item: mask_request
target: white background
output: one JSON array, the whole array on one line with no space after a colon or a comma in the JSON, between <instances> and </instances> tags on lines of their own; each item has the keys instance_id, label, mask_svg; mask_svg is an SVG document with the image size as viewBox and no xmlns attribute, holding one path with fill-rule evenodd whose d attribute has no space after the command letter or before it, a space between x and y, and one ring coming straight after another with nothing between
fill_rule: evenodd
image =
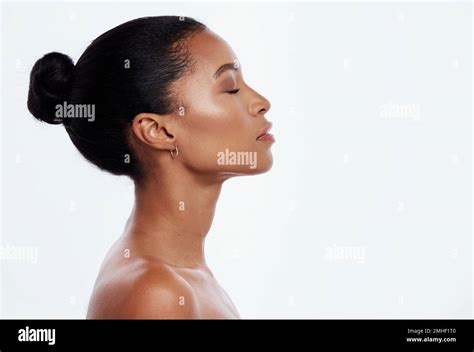
<instances>
[{"instance_id":1,"label":"white background","mask_svg":"<svg viewBox=\"0 0 474 352\"><path fill-rule=\"evenodd\" d=\"M379 3L374 2L264 3L81 3L3 3L1 18L2 48L1 61L1 222L0 318L84 318L94 281L105 252L122 231L134 200L130 180L102 173L81 158L61 126L50 126L33 120L26 107L29 72L35 61L49 51L61 51L77 60L90 41L108 29L133 18L154 15L182 15L197 18L228 41L241 61L246 81L271 101L273 107L266 117L273 122L277 142L273 147L274 167L268 174L231 180L224 185L214 222L206 242L208 263L245 318L472 318L472 108L472 6L469 2ZM33 254L20 260L6 252L7 248L30 250ZM411 113L396 114L395 108L412 108Z\"/></svg>"}]
</instances>

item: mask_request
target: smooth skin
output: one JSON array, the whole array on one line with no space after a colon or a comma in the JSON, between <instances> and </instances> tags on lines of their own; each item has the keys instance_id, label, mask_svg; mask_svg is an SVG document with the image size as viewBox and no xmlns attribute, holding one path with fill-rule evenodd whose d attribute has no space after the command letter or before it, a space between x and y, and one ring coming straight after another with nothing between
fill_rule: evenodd
<instances>
[{"instance_id":1,"label":"smooth skin","mask_svg":"<svg viewBox=\"0 0 474 352\"><path fill-rule=\"evenodd\" d=\"M173 84L173 91L179 102L180 107L167 116L144 112L135 117L132 124L131 142L142 165L146 165L146 176L135 185L135 204L123 234L111 248L102 265L91 298L87 315L87 319L233 319L241 318L230 298L216 280L206 263L204 249L205 239L212 222L216 205L223 182L233 176L255 174L267 171L272 167L271 140L258 140L259 135L271 126L263 115L270 109L269 101L245 84L236 55L225 41L209 29L196 33L186 40L194 62L192 70ZM254 170L247 165L220 165L217 161L217 154L226 150L257 153L257 166ZM170 153L177 145L179 153L173 158Z\"/></svg>"}]
</instances>

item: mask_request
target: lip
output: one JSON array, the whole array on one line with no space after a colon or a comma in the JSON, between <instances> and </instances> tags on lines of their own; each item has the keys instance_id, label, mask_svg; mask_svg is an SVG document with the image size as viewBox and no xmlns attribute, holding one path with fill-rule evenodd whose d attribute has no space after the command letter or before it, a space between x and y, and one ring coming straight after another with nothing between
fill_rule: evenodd
<instances>
[{"instance_id":1,"label":"lip","mask_svg":"<svg viewBox=\"0 0 474 352\"><path fill-rule=\"evenodd\" d=\"M274 136L268 132L270 131L272 127L272 123L268 123L261 131L257 138L256 139L257 141L274 142L275 140Z\"/></svg>"},{"instance_id":2,"label":"lip","mask_svg":"<svg viewBox=\"0 0 474 352\"><path fill-rule=\"evenodd\" d=\"M267 133L263 135L258 138L257 141L270 142L274 142L275 140L274 136L271 134L269 133Z\"/></svg>"}]
</instances>

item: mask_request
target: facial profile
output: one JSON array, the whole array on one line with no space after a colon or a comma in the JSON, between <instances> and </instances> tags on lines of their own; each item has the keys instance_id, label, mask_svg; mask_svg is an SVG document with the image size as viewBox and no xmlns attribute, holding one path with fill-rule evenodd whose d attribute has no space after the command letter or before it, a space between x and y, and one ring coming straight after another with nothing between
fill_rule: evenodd
<instances>
[{"instance_id":1,"label":"facial profile","mask_svg":"<svg viewBox=\"0 0 474 352\"><path fill-rule=\"evenodd\" d=\"M192 70L172 85L173 93L177 102L177 109L169 115L161 116L154 114L140 114L134 119L133 128L137 148L141 150L140 155L147 159L146 155L156 158L156 150L172 149L174 145L179 146L179 159L184 166L198 173L226 178L235 175L255 174L267 171L272 165L271 145L274 139L269 133L271 126L264 114L270 110L270 102L245 83L242 68L236 55L224 40L210 30L204 30L190 37L186 44L192 60Z\"/></svg>"}]
</instances>

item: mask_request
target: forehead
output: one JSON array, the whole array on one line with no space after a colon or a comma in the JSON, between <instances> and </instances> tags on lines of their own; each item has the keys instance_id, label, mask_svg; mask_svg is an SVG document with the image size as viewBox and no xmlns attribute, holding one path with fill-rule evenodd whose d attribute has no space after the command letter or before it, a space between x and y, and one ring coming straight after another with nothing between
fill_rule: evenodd
<instances>
[{"instance_id":1,"label":"forehead","mask_svg":"<svg viewBox=\"0 0 474 352\"><path fill-rule=\"evenodd\" d=\"M233 63L237 58L231 47L219 36L213 32L207 29L196 34L191 37L188 42L188 49L193 59L195 71L212 76L221 65L227 63Z\"/></svg>"}]
</instances>

